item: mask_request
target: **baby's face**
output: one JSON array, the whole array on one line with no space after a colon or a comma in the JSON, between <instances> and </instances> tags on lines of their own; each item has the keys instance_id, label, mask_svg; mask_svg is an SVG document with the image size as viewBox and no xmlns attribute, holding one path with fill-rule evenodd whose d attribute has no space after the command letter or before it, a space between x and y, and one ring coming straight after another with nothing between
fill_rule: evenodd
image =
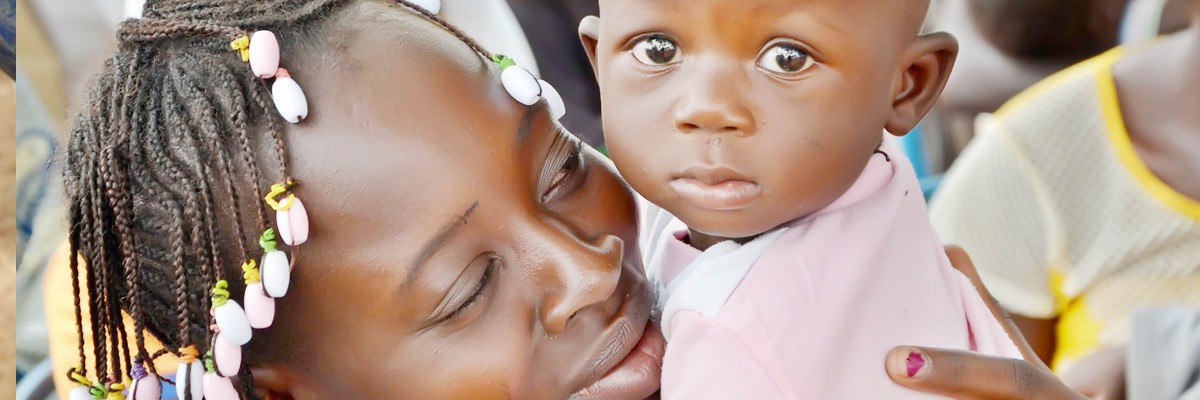
<instances>
[{"instance_id":1,"label":"baby's face","mask_svg":"<svg viewBox=\"0 0 1200 400\"><path fill-rule=\"evenodd\" d=\"M853 183L880 142L905 76L900 60L917 33L905 13L917 12L909 1L845 0L602 0L600 24L590 36L583 27L585 46L595 45L593 56L602 95L603 122L608 146L620 172L638 192L683 220L690 228L706 234L732 238L750 237L817 211L835 200Z\"/></svg>"}]
</instances>

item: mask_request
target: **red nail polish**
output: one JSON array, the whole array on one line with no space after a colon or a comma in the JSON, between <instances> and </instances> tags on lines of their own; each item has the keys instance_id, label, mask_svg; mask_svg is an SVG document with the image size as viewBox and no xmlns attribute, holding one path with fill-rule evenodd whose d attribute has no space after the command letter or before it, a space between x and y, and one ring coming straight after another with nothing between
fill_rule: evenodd
<instances>
[{"instance_id":1,"label":"red nail polish","mask_svg":"<svg viewBox=\"0 0 1200 400\"><path fill-rule=\"evenodd\" d=\"M909 378L914 377L925 365L925 361L922 356L918 353L914 352L910 352L906 360L907 374Z\"/></svg>"}]
</instances>

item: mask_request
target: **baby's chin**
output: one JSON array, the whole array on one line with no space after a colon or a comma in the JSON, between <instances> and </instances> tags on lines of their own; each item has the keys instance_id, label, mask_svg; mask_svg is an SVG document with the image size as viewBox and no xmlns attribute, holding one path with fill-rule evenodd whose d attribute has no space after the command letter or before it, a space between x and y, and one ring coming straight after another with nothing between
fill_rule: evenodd
<instances>
[{"instance_id":1,"label":"baby's chin","mask_svg":"<svg viewBox=\"0 0 1200 400\"><path fill-rule=\"evenodd\" d=\"M692 231L716 238L730 239L740 241L752 239L777 228L799 218L780 212L769 213L765 212L756 212L752 209L729 211L713 211L709 210L681 209L677 211L668 209L673 214L686 224Z\"/></svg>"}]
</instances>

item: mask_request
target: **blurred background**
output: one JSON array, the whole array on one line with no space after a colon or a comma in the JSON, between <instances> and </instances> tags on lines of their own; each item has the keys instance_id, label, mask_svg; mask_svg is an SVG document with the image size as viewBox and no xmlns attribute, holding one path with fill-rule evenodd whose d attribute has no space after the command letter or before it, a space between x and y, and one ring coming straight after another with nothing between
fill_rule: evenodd
<instances>
[{"instance_id":1,"label":"blurred background","mask_svg":"<svg viewBox=\"0 0 1200 400\"><path fill-rule=\"evenodd\" d=\"M1128 230L1127 241L1144 244L1140 252L1113 254L1096 239L1062 260L1071 265L1038 265L1029 272L1037 278L1010 277L1016 271L988 269L1007 262L1005 256L989 257L988 243L1023 234L1024 229L973 221L969 216L988 212L966 182L986 180L1003 186L1005 177L989 176L988 164L980 160L984 173L956 172L951 168L963 153L982 160L989 144L972 145L999 123L993 114L1016 95L1053 74L1117 48L1137 48L1159 42L1164 35L1184 31L1198 19L1194 0L935 0L927 21L928 30L949 31L961 42L961 51L952 78L936 110L912 133L898 140L913 162L927 195L934 198L935 224L947 243L963 243L981 265L981 274L1006 307L1023 319L1023 329L1048 363L1094 365L1096 371L1073 376L1065 364L1058 371L1096 398L1136 398L1126 383L1134 374L1127 349L1135 339L1135 315L1143 306L1183 312L1147 317L1160 344L1182 359L1172 371L1181 376L1177 396L1200 396L1196 363L1200 363L1200 320L1194 317L1200 297L1200 195L1171 188L1197 186L1200 168L1163 184L1179 201L1158 209L1179 228L1169 232ZM67 132L70 110L80 100L83 87L113 48L116 23L140 15L138 0L8 0L4 9L4 80L0 87L0 118L15 119L15 147L6 147L0 160L17 171L12 179L4 178L5 200L2 242L14 244L15 252L1 260L10 276L3 282L16 299L15 315L7 311L0 323L15 326L15 356L4 350L0 357L14 360L16 373L2 372L19 380L16 394L21 400L53 397L54 379L70 366L75 342L68 276L64 272L65 220L57 158ZM599 111L599 95L589 63L577 39L576 26L584 16L598 14L596 0L444 0L443 17L458 25L492 51L508 54L559 89L570 111L561 123L594 146L604 150ZM1163 278L1183 283L1179 291L1165 290L1168 295L1121 298L1120 315L1108 315L1090 326L1066 317L1089 296L1104 296L1088 290L1104 285L1099 279L1125 271L1175 271ZM1022 290L1002 288L1015 282L1033 285L1027 296L1050 298L1057 306L1023 307ZM1109 227L1133 223L1116 214L1084 215ZM1178 257L1148 263L1162 248ZM1193 139L1200 138L1199 126L1183 124ZM1091 269L1088 264L1098 258L1116 260ZM1021 245L1004 245L1005 252L1025 253ZM942 184L961 186L941 196ZM1131 184L1127 189L1135 199L1142 190ZM1159 367L1179 360L1150 361ZM998 185L1003 194L1019 191ZM1082 163L1061 168L1092 168ZM1078 348L1077 354L1064 354L1063 349ZM1090 129L1063 125L1059 130ZM1177 344L1162 337L1184 338ZM1181 84L1194 85L1200 82L1184 79ZM1034 141L1027 146L1053 146ZM1020 215L1038 214L1021 208ZM1155 205L1126 203L1130 207ZM1070 342L1083 336L1088 342Z\"/></svg>"}]
</instances>

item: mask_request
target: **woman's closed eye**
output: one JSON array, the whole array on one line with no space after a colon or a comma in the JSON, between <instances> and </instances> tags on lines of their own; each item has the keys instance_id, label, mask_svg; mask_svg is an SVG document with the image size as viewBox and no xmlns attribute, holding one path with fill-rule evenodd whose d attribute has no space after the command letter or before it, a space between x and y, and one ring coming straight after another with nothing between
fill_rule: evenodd
<instances>
[{"instance_id":1,"label":"woman's closed eye","mask_svg":"<svg viewBox=\"0 0 1200 400\"><path fill-rule=\"evenodd\" d=\"M454 283L446 297L433 314L436 323L449 323L463 315L487 293L493 276L501 265L501 260L494 255L486 255L485 258L480 258L475 261L464 271L459 280Z\"/></svg>"}]
</instances>

